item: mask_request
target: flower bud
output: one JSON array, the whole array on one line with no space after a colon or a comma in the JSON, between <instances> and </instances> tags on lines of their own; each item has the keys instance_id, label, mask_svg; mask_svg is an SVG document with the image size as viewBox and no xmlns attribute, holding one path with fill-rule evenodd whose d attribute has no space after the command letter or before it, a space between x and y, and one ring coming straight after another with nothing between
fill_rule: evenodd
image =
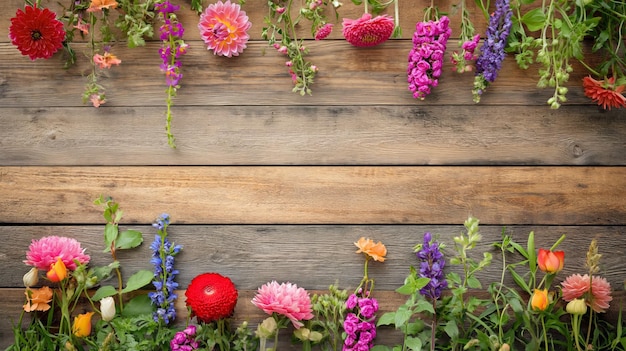
<instances>
[{"instance_id":1,"label":"flower bud","mask_svg":"<svg viewBox=\"0 0 626 351\"><path fill-rule=\"evenodd\" d=\"M510 347L509 344L505 343L499 348L499 351L510 351Z\"/></svg>"},{"instance_id":2,"label":"flower bud","mask_svg":"<svg viewBox=\"0 0 626 351\"><path fill-rule=\"evenodd\" d=\"M38 274L38 270L36 267L32 267L23 277L23 283L26 288L31 287L37 284L39 278Z\"/></svg>"},{"instance_id":3,"label":"flower bud","mask_svg":"<svg viewBox=\"0 0 626 351\"><path fill-rule=\"evenodd\" d=\"M101 316L102 320L106 321L110 321L114 318L116 313L115 302L112 296L103 298L100 302L100 308Z\"/></svg>"},{"instance_id":4,"label":"flower bud","mask_svg":"<svg viewBox=\"0 0 626 351\"><path fill-rule=\"evenodd\" d=\"M276 331L277 333L277 324L274 318L273 317L269 317L262 321L263 322L259 324L256 331L256 335L260 338L268 338L273 336Z\"/></svg>"},{"instance_id":5,"label":"flower bud","mask_svg":"<svg viewBox=\"0 0 626 351\"><path fill-rule=\"evenodd\" d=\"M85 337L90 335L92 326L91 319L94 312L88 312L84 314L80 314L75 317L72 329L73 334L77 337Z\"/></svg>"},{"instance_id":6,"label":"flower bud","mask_svg":"<svg viewBox=\"0 0 626 351\"><path fill-rule=\"evenodd\" d=\"M584 299L575 299L571 301L566 305L566 311L571 314L580 315L584 315L587 311L587 307L586 303Z\"/></svg>"},{"instance_id":7,"label":"flower bud","mask_svg":"<svg viewBox=\"0 0 626 351\"><path fill-rule=\"evenodd\" d=\"M58 258L56 263L52 264L49 270L46 275L48 279L52 282L59 282L63 280L67 277L67 269L61 258Z\"/></svg>"},{"instance_id":8,"label":"flower bud","mask_svg":"<svg viewBox=\"0 0 626 351\"><path fill-rule=\"evenodd\" d=\"M554 274L562 270L564 266L564 251L552 251L543 249L539 249L537 260L538 265L540 270L550 274Z\"/></svg>"},{"instance_id":9,"label":"flower bud","mask_svg":"<svg viewBox=\"0 0 626 351\"><path fill-rule=\"evenodd\" d=\"M531 306L533 310L541 311L545 311L547 308L549 304L548 290L546 289L535 289L531 298Z\"/></svg>"}]
</instances>

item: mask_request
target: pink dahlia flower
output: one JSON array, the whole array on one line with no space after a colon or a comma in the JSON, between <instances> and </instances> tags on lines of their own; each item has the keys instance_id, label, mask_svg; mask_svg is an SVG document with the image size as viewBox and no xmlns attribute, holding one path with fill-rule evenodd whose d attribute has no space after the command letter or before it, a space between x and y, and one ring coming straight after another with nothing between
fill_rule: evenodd
<instances>
[{"instance_id":1,"label":"pink dahlia flower","mask_svg":"<svg viewBox=\"0 0 626 351\"><path fill-rule=\"evenodd\" d=\"M571 301L575 299L584 298L586 302L594 311L599 313L604 312L610 307L609 303L612 299L611 294L611 288L610 284L604 277L592 276L590 285L590 279L589 275L573 274L565 279L561 284L562 286L562 296L565 301Z\"/></svg>"},{"instance_id":2,"label":"pink dahlia flower","mask_svg":"<svg viewBox=\"0 0 626 351\"><path fill-rule=\"evenodd\" d=\"M202 38L207 45L209 50L213 50L214 54L228 57L237 56L246 48L246 44L250 37L247 32L252 25L245 11L242 11L239 4L232 3L228 0L224 4L221 0L216 3L209 5L201 15L198 26Z\"/></svg>"},{"instance_id":3,"label":"pink dahlia flower","mask_svg":"<svg viewBox=\"0 0 626 351\"><path fill-rule=\"evenodd\" d=\"M73 271L78 267L75 260L82 264L86 264L90 262L90 257L84 253L85 249L81 248L80 243L76 240L72 238L55 236L48 236L37 240L32 240L27 253L24 263L44 271L48 271L52 264L56 263L58 257L62 260L66 268Z\"/></svg>"},{"instance_id":4,"label":"pink dahlia flower","mask_svg":"<svg viewBox=\"0 0 626 351\"><path fill-rule=\"evenodd\" d=\"M326 23L316 31L315 36L315 40L322 40L329 36L332 31L333 27L333 23Z\"/></svg>"},{"instance_id":5,"label":"pink dahlia flower","mask_svg":"<svg viewBox=\"0 0 626 351\"><path fill-rule=\"evenodd\" d=\"M298 329L303 326L302 320L309 320L313 318L311 302L308 292L304 288L299 288L296 284L286 283L278 284L275 280L260 287L252 302L256 306L261 309L266 313L270 315L274 313L287 317L292 323L295 328Z\"/></svg>"},{"instance_id":6,"label":"pink dahlia flower","mask_svg":"<svg viewBox=\"0 0 626 351\"><path fill-rule=\"evenodd\" d=\"M365 13L360 19L355 20L343 18L343 35L348 42L354 46L359 47L368 47L375 46L384 42L390 38L394 29L394 21L392 17L388 15L381 15L374 18L369 13Z\"/></svg>"}]
</instances>

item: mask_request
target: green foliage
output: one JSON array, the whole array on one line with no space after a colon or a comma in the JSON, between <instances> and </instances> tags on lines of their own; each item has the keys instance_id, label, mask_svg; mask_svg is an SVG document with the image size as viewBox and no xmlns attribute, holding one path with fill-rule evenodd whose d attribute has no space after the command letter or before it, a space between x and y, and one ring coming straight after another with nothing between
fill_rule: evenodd
<instances>
[{"instance_id":1,"label":"green foliage","mask_svg":"<svg viewBox=\"0 0 626 351\"><path fill-rule=\"evenodd\" d=\"M342 342L342 327L346 310L345 303L348 297L348 290L339 290L337 286L330 284L328 293L322 294L315 294L311 297L312 309L314 313L314 319L308 322L307 326L310 331L321 333L322 338L318 343L322 351L336 351L341 350Z\"/></svg>"}]
</instances>

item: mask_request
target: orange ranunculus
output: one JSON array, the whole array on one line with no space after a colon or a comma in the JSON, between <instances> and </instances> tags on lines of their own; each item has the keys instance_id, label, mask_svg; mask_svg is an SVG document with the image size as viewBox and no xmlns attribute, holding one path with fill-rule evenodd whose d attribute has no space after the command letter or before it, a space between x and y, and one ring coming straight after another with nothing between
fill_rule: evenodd
<instances>
[{"instance_id":1,"label":"orange ranunculus","mask_svg":"<svg viewBox=\"0 0 626 351\"><path fill-rule=\"evenodd\" d=\"M67 269L64 263L61 258L58 258L56 263L52 264L46 275L48 279L52 282L59 282L63 280L67 277Z\"/></svg>"},{"instance_id":2,"label":"orange ranunculus","mask_svg":"<svg viewBox=\"0 0 626 351\"><path fill-rule=\"evenodd\" d=\"M531 298L531 307L535 310L541 311L545 311L547 308L549 304L548 290L546 289L535 289Z\"/></svg>"},{"instance_id":3,"label":"orange ranunculus","mask_svg":"<svg viewBox=\"0 0 626 351\"><path fill-rule=\"evenodd\" d=\"M562 270L564 266L564 251L552 251L544 249L539 249L537 260L538 265L540 270L547 273L556 273Z\"/></svg>"},{"instance_id":4,"label":"orange ranunculus","mask_svg":"<svg viewBox=\"0 0 626 351\"><path fill-rule=\"evenodd\" d=\"M23 307L25 312L40 311L46 311L50 309L50 305L49 304L52 300L53 292L48 286L44 286L38 289L32 289L28 288L24 291L27 298L27 302Z\"/></svg>"},{"instance_id":5,"label":"orange ranunculus","mask_svg":"<svg viewBox=\"0 0 626 351\"><path fill-rule=\"evenodd\" d=\"M77 315L74 320L73 324L72 329L73 334L77 337L85 337L90 335L92 326L91 319L94 312L89 312Z\"/></svg>"},{"instance_id":6,"label":"orange ranunculus","mask_svg":"<svg viewBox=\"0 0 626 351\"><path fill-rule=\"evenodd\" d=\"M87 12L96 12L101 11L104 9L114 9L116 8L118 4L116 0L91 0L90 6L87 10Z\"/></svg>"},{"instance_id":7,"label":"orange ranunculus","mask_svg":"<svg viewBox=\"0 0 626 351\"><path fill-rule=\"evenodd\" d=\"M374 240L368 239L361 237L358 242L354 243L359 249L355 253L363 253L377 261L384 262L385 258L384 256L387 254L387 250L385 246L382 242L374 243Z\"/></svg>"}]
</instances>

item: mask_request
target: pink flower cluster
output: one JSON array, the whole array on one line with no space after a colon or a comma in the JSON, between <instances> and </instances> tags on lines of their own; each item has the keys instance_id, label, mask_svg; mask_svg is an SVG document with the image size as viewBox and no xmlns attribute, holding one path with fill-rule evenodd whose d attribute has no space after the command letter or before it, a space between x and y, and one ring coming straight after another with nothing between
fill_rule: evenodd
<instances>
[{"instance_id":1,"label":"pink flower cluster","mask_svg":"<svg viewBox=\"0 0 626 351\"><path fill-rule=\"evenodd\" d=\"M609 303L612 301L610 284L605 278L597 276L592 276L591 278L587 275L573 274L565 279L561 284L562 286L562 296L565 301L571 301L575 299L584 298L587 305L591 307L594 311L599 313L604 312L610 307Z\"/></svg>"},{"instance_id":2,"label":"pink flower cluster","mask_svg":"<svg viewBox=\"0 0 626 351\"><path fill-rule=\"evenodd\" d=\"M190 351L198 349L199 343L195 339L197 329L195 325L190 325L182 331L176 333L172 340L170 342L170 347L172 351Z\"/></svg>"},{"instance_id":3,"label":"pink flower cluster","mask_svg":"<svg viewBox=\"0 0 626 351\"><path fill-rule=\"evenodd\" d=\"M376 328L375 315L379 307L377 299L369 297L362 297L360 292L359 295L355 294L351 294L346 301L346 307L348 311L344 321L343 327L346 334L343 347L343 351L365 351L370 350L373 346L373 341L376 336Z\"/></svg>"},{"instance_id":4,"label":"pink flower cluster","mask_svg":"<svg viewBox=\"0 0 626 351\"><path fill-rule=\"evenodd\" d=\"M472 39L465 41L462 45L463 52L459 53L455 51L452 55L451 62L455 67L453 67L453 71L460 73L472 71L474 67L471 61L475 61L478 57L478 55L474 53L480 40L480 35L476 34Z\"/></svg>"},{"instance_id":5,"label":"pink flower cluster","mask_svg":"<svg viewBox=\"0 0 626 351\"><path fill-rule=\"evenodd\" d=\"M90 256L85 254L85 249L81 248L80 243L76 240L72 238L55 236L49 236L36 240L32 240L27 253L24 263L44 271L48 271L52 264L56 263L58 257L62 260L67 269L73 271L77 268L77 264L88 264L90 260Z\"/></svg>"},{"instance_id":6,"label":"pink flower cluster","mask_svg":"<svg viewBox=\"0 0 626 351\"><path fill-rule=\"evenodd\" d=\"M438 21L418 22L413 37L413 49L409 52L407 73L408 77L409 88L413 93L413 97L422 100L431 92L431 87L436 87L438 84L438 79L442 73L444 54L445 54L447 42L451 34L451 29L449 25L449 17L443 15Z\"/></svg>"},{"instance_id":7,"label":"pink flower cluster","mask_svg":"<svg viewBox=\"0 0 626 351\"><path fill-rule=\"evenodd\" d=\"M284 283L278 284L275 280L260 287L252 301L254 305L261 309L266 313L270 315L274 313L287 317L292 323L295 328L298 329L303 326L302 320L309 320L313 318L312 307L310 297L307 291L303 288L299 288L296 284L288 283Z\"/></svg>"}]
</instances>

